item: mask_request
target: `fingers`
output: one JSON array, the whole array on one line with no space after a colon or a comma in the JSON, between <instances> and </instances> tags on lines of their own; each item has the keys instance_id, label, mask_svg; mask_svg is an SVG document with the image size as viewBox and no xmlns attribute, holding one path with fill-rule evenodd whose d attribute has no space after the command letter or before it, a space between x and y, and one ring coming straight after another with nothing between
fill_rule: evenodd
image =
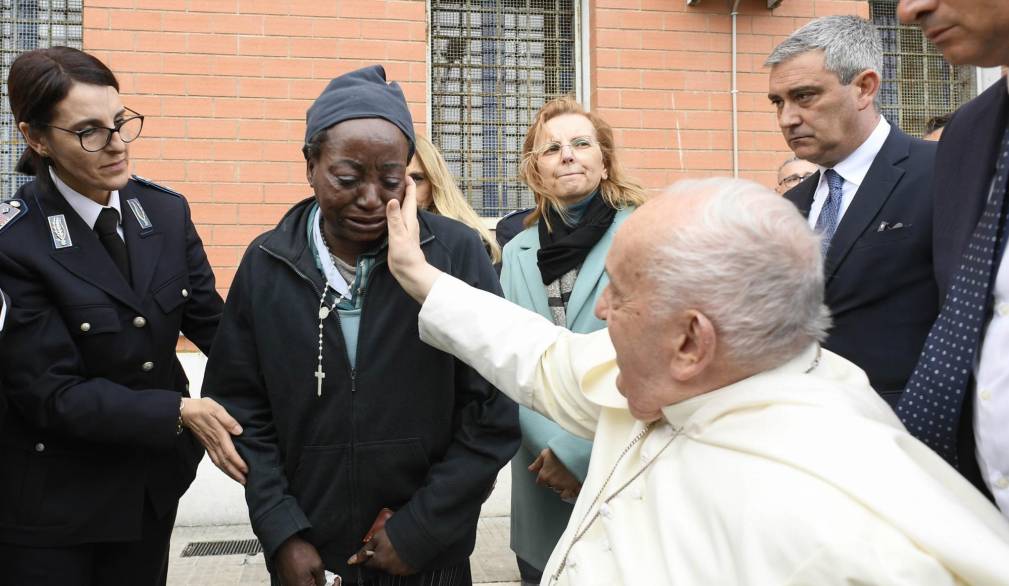
<instances>
[{"instance_id":1,"label":"fingers","mask_svg":"<svg viewBox=\"0 0 1009 586\"><path fill-rule=\"evenodd\" d=\"M407 175L406 193L403 202L403 214L405 222L409 222L411 218L415 218L417 212L416 185L412 178Z\"/></svg>"},{"instance_id":2,"label":"fingers","mask_svg":"<svg viewBox=\"0 0 1009 586\"><path fill-rule=\"evenodd\" d=\"M537 456L535 460L529 465L527 469L531 472L539 472L543 466L544 460L543 453Z\"/></svg>"},{"instance_id":3,"label":"fingers","mask_svg":"<svg viewBox=\"0 0 1009 586\"><path fill-rule=\"evenodd\" d=\"M205 398L200 401L207 401L211 407L210 410L219 423L233 435L240 435L242 432L242 427L222 406L212 399Z\"/></svg>"},{"instance_id":4,"label":"fingers","mask_svg":"<svg viewBox=\"0 0 1009 586\"><path fill-rule=\"evenodd\" d=\"M375 554L375 549L377 545L373 539L367 543L347 560L348 565L366 564L371 561L371 560Z\"/></svg>"}]
</instances>

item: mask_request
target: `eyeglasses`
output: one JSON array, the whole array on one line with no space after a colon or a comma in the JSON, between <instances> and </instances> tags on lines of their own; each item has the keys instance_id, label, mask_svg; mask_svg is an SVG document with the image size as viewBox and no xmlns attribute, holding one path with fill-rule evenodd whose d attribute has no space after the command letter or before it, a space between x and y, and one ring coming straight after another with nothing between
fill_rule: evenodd
<instances>
[{"instance_id":1,"label":"eyeglasses","mask_svg":"<svg viewBox=\"0 0 1009 586\"><path fill-rule=\"evenodd\" d=\"M140 136L143 126L144 116L128 108L123 108L128 112L134 115L119 122L113 128L103 127L91 127L76 131L52 125L45 125L49 128L53 128L76 135L83 149L89 152L97 152L102 150L110 143L113 133L118 132L121 140L125 143L131 142Z\"/></svg>"},{"instance_id":2,"label":"eyeglasses","mask_svg":"<svg viewBox=\"0 0 1009 586\"><path fill-rule=\"evenodd\" d=\"M562 143L557 141L553 141L543 144L535 151L538 156L547 158L560 156L562 151L565 146L569 146L572 151L584 151L592 148L599 143L590 136L574 137L569 143Z\"/></svg>"},{"instance_id":3,"label":"eyeglasses","mask_svg":"<svg viewBox=\"0 0 1009 586\"><path fill-rule=\"evenodd\" d=\"M787 176L779 181L778 184L780 186L784 186L791 187L801 182L814 173L815 172L808 172L803 174L794 174Z\"/></svg>"}]
</instances>

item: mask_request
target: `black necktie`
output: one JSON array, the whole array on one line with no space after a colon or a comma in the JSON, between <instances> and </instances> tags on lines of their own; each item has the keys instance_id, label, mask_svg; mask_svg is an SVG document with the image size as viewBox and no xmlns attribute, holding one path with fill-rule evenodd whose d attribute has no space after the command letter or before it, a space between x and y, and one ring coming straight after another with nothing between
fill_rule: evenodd
<instances>
[{"instance_id":1,"label":"black necktie","mask_svg":"<svg viewBox=\"0 0 1009 586\"><path fill-rule=\"evenodd\" d=\"M101 211L96 221L94 228L102 244L127 281L131 279L128 255L125 243L118 233L117 228L119 224L119 213L115 208L107 207Z\"/></svg>"},{"instance_id":2,"label":"black necktie","mask_svg":"<svg viewBox=\"0 0 1009 586\"><path fill-rule=\"evenodd\" d=\"M1007 203L1007 184L1009 180L1009 127L1002 140L993 183L985 209L961 258L961 264L955 273L943 307L926 340L922 353L897 406L896 412L909 431L953 465L957 466L956 438L964 396L970 384L974 363L988 313L991 290L1005 244Z\"/></svg>"}]
</instances>

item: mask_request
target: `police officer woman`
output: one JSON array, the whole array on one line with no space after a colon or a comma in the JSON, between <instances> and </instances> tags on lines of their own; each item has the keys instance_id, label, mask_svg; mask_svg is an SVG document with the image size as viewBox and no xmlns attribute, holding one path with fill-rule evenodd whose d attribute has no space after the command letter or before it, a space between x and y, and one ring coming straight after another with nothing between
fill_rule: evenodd
<instances>
[{"instance_id":1,"label":"police officer woman","mask_svg":"<svg viewBox=\"0 0 1009 586\"><path fill-rule=\"evenodd\" d=\"M0 356L0 384L10 404L0 434L0 584L82 586L166 584L169 540L179 499L193 479L204 443L213 459L241 481L245 468L229 440L241 427L211 399L188 399L186 376L174 353L180 331L208 355L223 308L211 269L183 196L129 174L128 143L139 137L145 118L123 104L114 74L96 58L75 49L56 47L23 53L11 64L8 81L9 103L19 130L29 144L16 169L36 178L19 189L0 222L0 287L18 302L6 315L4 349Z\"/></svg>"}]
</instances>

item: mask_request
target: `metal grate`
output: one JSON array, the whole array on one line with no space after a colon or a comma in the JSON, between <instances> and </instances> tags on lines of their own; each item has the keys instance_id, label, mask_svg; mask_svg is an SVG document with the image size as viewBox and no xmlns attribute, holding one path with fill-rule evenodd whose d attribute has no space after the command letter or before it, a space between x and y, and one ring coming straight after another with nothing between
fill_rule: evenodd
<instances>
[{"instance_id":1,"label":"metal grate","mask_svg":"<svg viewBox=\"0 0 1009 586\"><path fill-rule=\"evenodd\" d=\"M200 557L230 555L256 555L262 551L260 542L256 539L251 539L247 540L212 541L202 542L192 542L186 545L180 556L184 558L189 557Z\"/></svg>"},{"instance_id":2,"label":"metal grate","mask_svg":"<svg viewBox=\"0 0 1009 586\"><path fill-rule=\"evenodd\" d=\"M0 200L11 198L19 186L30 179L14 173L14 167L25 146L14 123L7 96L8 92L6 83L9 68L15 58L24 51L57 45L63 45L82 48L82 0L0 0L0 75L2 79L0 93L0 164Z\"/></svg>"},{"instance_id":3,"label":"metal grate","mask_svg":"<svg viewBox=\"0 0 1009 586\"><path fill-rule=\"evenodd\" d=\"M430 0L432 139L441 149L464 194L480 215L494 217L531 204L533 195L518 181L517 172L523 138L534 114L547 99L575 92L576 67L575 0Z\"/></svg>"},{"instance_id":4,"label":"metal grate","mask_svg":"<svg viewBox=\"0 0 1009 586\"><path fill-rule=\"evenodd\" d=\"M871 19L880 31L884 52L884 69L880 99L883 116L906 132L918 136L923 135L926 122L933 116L950 113L975 96L975 71L973 67L951 65L944 60L939 50L923 36L918 26L901 26L896 16L897 0L870 0Z\"/></svg>"}]
</instances>

